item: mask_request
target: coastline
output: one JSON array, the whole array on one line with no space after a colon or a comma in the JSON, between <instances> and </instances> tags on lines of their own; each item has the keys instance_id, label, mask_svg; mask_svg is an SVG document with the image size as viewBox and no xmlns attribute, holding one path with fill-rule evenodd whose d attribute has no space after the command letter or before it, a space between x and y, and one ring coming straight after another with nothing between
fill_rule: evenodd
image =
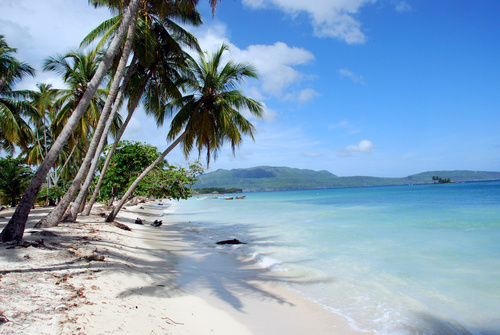
<instances>
[{"instance_id":1,"label":"coastline","mask_svg":"<svg viewBox=\"0 0 500 335\"><path fill-rule=\"evenodd\" d=\"M109 333L132 334L302 334L368 334L351 329L346 319L327 310L287 288L286 284L297 279L282 277L224 249L229 247L206 243L166 222L160 227L153 227L148 224L160 218L165 207L157 210L147 203L123 209L116 221L131 227L131 232L105 223L99 214L104 208L98 207L90 217L79 217L78 223L64 223L57 227L42 230L31 228L49 209L38 208L31 212L24 238L31 246L9 249L9 245L0 245L0 303L2 307L0 315L4 320L0 325L0 331L12 334L102 334ZM4 227L13 210L0 212L0 229ZM134 224L136 216L146 221L144 226Z\"/></svg>"}]
</instances>

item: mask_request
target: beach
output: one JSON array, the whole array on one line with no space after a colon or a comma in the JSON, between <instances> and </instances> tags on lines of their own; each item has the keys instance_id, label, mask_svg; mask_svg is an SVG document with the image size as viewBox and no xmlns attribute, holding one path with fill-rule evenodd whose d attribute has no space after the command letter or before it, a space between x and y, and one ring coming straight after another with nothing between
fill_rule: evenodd
<instances>
[{"instance_id":1,"label":"beach","mask_svg":"<svg viewBox=\"0 0 500 335\"><path fill-rule=\"evenodd\" d=\"M34 224L50 210L46 208L36 208L31 212L24 236L24 244L17 246L6 244L0 245L0 333L9 334L281 334L370 334L353 330L345 318L329 311L286 287L288 283L300 284L301 279L267 270L241 254L226 252L227 248L238 248L238 246L220 245L199 239L166 222L158 228L149 224L162 216L169 203L164 201L164 207L146 203L124 208L116 219L117 225L106 224L101 213L107 212L105 207L97 207L89 217L79 217L77 223L63 223L56 227L44 229L33 229ZM0 212L0 230L4 227L13 212L10 208ZM146 222L143 226L133 223L138 216Z\"/></svg>"}]
</instances>

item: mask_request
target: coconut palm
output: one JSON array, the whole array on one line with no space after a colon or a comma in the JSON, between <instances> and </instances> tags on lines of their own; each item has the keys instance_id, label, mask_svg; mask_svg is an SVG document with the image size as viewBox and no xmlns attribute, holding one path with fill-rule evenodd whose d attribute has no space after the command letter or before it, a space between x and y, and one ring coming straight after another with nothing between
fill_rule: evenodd
<instances>
[{"instance_id":1,"label":"coconut palm","mask_svg":"<svg viewBox=\"0 0 500 335\"><path fill-rule=\"evenodd\" d=\"M52 133L50 127L53 120L56 114L56 106L55 102L57 97L58 90L53 88L51 84L41 83L37 85L38 91L31 91L29 99L36 112L31 114L27 121L32 126L34 134L34 140L29 147L22 151L21 156L24 156L24 163L35 166L38 166L43 161L52 141Z\"/></svg>"},{"instance_id":2,"label":"coconut palm","mask_svg":"<svg viewBox=\"0 0 500 335\"><path fill-rule=\"evenodd\" d=\"M115 114L110 117L111 109L116 97L120 83L122 79L120 75L115 75L112 80L110 90L105 103L104 108L101 114L90 143L89 148L81 165L70 187L55 208L44 218L35 227L49 227L57 225L61 220L68 206L80 187L80 184L87 175L96 151L101 144L103 148L107 139L107 131L110 130ZM136 17L129 26L124 49L119 59L120 59L116 73L122 73L125 69L131 51L135 29ZM81 203L87 192L88 191L84 190L79 197L78 207L74 211L76 213ZM73 222L76 218L76 214L71 219ZM119 105L118 101L115 106Z\"/></svg>"},{"instance_id":3,"label":"coconut palm","mask_svg":"<svg viewBox=\"0 0 500 335\"><path fill-rule=\"evenodd\" d=\"M79 103L88 87L90 82L95 74L102 59L102 54L94 50L86 53L76 52L70 52L64 55L58 55L54 57L49 57L44 64L44 71L53 71L61 75L63 80L68 88L58 90L58 98L55 105L60 107L53 121L52 130L56 137L60 134L72 112ZM91 132L96 126L105 102L108 90L99 86L90 101L87 110L74 130L69 140L71 144L81 141L86 143Z\"/></svg>"},{"instance_id":4,"label":"coconut palm","mask_svg":"<svg viewBox=\"0 0 500 335\"><path fill-rule=\"evenodd\" d=\"M148 114L155 114L163 100L163 104L171 98L176 98L181 96L177 86L180 76L179 71L186 67L185 60L187 55L183 52L182 45L199 50L196 39L181 27L172 21L169 17L161 18L144 11L140 11L136 41L134 51L138 61L137 70L130 86L132 90L129 94L131 98L129 102L128 115L121 130L107 156L98 181L88 205L82 215L89 215L91 209L97 198L99 189L113 153L140 100L145 92L144 101L145 109ZM193 8L171 7L170 16L180 19L190 24L197 25L201 23L199 16ZM95 163L89 174L81 192L89 186L91 181L90 176L95 170ZM76 199L74 208L78 207L80 199ZM72 211L73 219L77 215ZM103 26L113 26L108 23Z\"/></svg>"},{"instance_id":5,"label":"coconut palm","mask_svg":"<svg viewBox=\"0 0 500 335\"><path fill-rule=\"evenodd\" d=\"M25 226L28 215L43 182L52 165L56 160L77 124L85 112L91 99L110 66L112 61L118 50L132 20L138 14L140 0L130 0L125 8L125 2L118 0L90 0L95 5L101 3L125 13L119 27L118 31L109 45L96 73L80 102L66 124L61 133L52 146L45 159L38 169L28 187L20 203L8 224L0 234L0 241L22 240ZM154 0L144 1L147 6L154 5L160 5L165 2L172 2L174 1ZM209 0L214 12L217 0ZM117 73L116 75L123 76L125 73ZM195 5L197 0L192 0Z\"/></svg>"},{"instance_id":6,"label":"coconut palm","mask_svg":"<svg viewBox=\"0 0 500 335\"><path fill-rule=\"evenodd\" d=\"M6 226L0 234L0 241L7 242L5 241L22 240L26 222L30 211L42 184L51 168L82 117L96 92L98 87L110 66L112 61L118 50L132 20L136 16L138 9L140 0L131 0L128 5L118 31L107 49L99 66L87 89L58 137L54 142L45 159L37 170L13 215Z\"/></svg>"},{"instance_id":7,"label":"coconut palm","mask_svg":"<svg viewBox=\"0 0 500 335\"><path fill-rule=\"evenodd\" d=\"M220 49L207 59L201 53L199 62L189 58L188 63L192 75L185 78L184 86L189 94L169 102L157 117L158 123L176 112L172 120L167 139L174 141L132 184L105 221L112 222L121 208L131 195L137 186L166 156L175 146L181 143L184 153L187 157L193 149L197 149L199 156L205 150L208 164L212 155L215 159L218 152L228 141L234 153L236 148L242 141L244 135L249 135L253 140L254 126L239 111L245 109L257 117L262 117L262 105L256 101L244 96L241 91L235 89L245 78L257 78L254 68L249 64L229 62L224 64L222 58L224 52L229 48L223 44Z\"/></svg>"},{"instance_id":8,"label":"coconut palm","mask_svg":"<svg viewBox=\"0 0 500 335\"><path fill-rule=\"evenodd\" d=\"M108 98L85 159L82 164L71 186L53 211L38 224L37 227L44 227L56 225L60 222L68 206L79 188L83 178L87 177L66 219L71 221L75 221L78 212L87 194L98 159L106 143L105 142L110 124L106 123L111 107L115 100L119 84L121 81L122 76L114 76L110 91ZM161 20L165 20L164 16L182 13L187 9L188 16L197 11L190 1L184 0L176 2L160 2L145 8L141 7L139 14L140 17L149 16L151 21L155 22ZM123 52L119 63L117 72L122 72L126 65L136 30L142 33L144 29L135 29L135 18L133 22L129 27L129 29ZM95 158L92 165L92 158ZM114 112L118 111L115 107ZM149 20L140 20L143 22Z\"/></svg>"},{"instance_id":9,"label":"coconut palm","mask_svg":"<svg viewBox=\"0 0 500 335\"><path fill-rule=\"evenodd\" d=\"M58 90L53 88L50 84L40 83L42 84L37 84L38 91L30 91L30 100L37 113L31 113L28 123L33 126L34 140L28 147L22 149L21 155L23 163L34 166L40 165L45 157L53 140L52 132L50 130L51 121L55 115L55 101L57 96ZM47 176L47 194L48 196L51 183L50 172Z\"/></svg>"},{"instance_id":10,"label":"coconut palm","mask_svg":"<svg viewBox=\"0 0 500 335\"><path fill-rule=\"evenodd\" d=\"M111 89L103 112L86 157L81 167L70 188L57 206L38 226L52 226L58 224L70 202L78 190L81 182L86 175L87 177L66 219L71 221L75 221L78 212L82 206L83 202L86 197L98 159L106 143L107 133L110 127L109 119L107 116L116 97L119 85L121 81L121 76L115 76L111 85ZM120 59L117 72L122 72L126 65L136 30L135 27L135 18L132 25L130 25L125 44L123 53ZM160 2L157 7L146 8L153 12L157 12L161 15L169 15L170 12L179 12L171 10L165 10L164 7L171 8L176 8L181 5L176 3ZM140 13L141 18L145 11L142 7ZM195 7L190 7L189 11L195 11ZM182 4L187 2L189 6L190 1L181 1ZM112 111L116 114L117 107ZM127 83L122 83L123 88ZM143 31L139 27L138 31ZM92 166L91 163L95 155Z\"/></svg>"},{"instance_id":11,"label":"coconut palm","mask_svg":"<svg viewBox=\"0 0 500 335\"><path fill-rule=\"evenodd\" d=\"M16 145L25 148L32 139L32 135L31 130L23 118L23 116L29 115L34 111L31 105L24 100L30 91L14 91L12 87L26 75L34 76L35 70L24 62L19 62L13 55L17 50L8 46L3 35L0 35L0 149L12 154Z\"/></svg>"}]
</instances>

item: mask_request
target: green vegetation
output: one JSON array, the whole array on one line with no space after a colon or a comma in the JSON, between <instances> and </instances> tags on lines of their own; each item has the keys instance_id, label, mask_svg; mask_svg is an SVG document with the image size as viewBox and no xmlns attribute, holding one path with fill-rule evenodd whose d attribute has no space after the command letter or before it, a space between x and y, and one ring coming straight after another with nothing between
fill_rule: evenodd
<instances>
[{"instance_id":1,"label":"green vegetation","mask_svg":"<svg viewBox=\"0 0 500 335\"><path fill-rule=\"evenodd\" d=\"M47 58L43 70L58 72L65 84L65 88L53 88L50 84L40 83L37 91L15 91L14 87L25 75L34 76L34 69L14 58L15 49L9 47L0 35L0 150L9 154L17 148L22 150L21 161L37 168L10 221L0 234L1 242L22 240L27 217L35 201L43 197L50 203L60 199L52 212L38 223L36 227L48 227L56 225L62 220L64 213L69 212L68 220L74 221L89 193L90 185L95 185L91 200L82 215L88 215L95 199L99 195L103 198L123 195L120 204L135 194L140 193L182 199L191 195L189 186L202 168L198 165L182 168L165 165L164 156L180 142L186 155L194 149L207 152L207 162L226 142L234 149L240 144L244 134L253 138L254 126L239 113L241 108L258 117L262 115L262 106L257 102L244 96L236 87L244 78L257 78L250 64L222 63L225 46L207 58L200 48L195 37L182 27L190 24L194 26L202 24L196 1L187 0L169 1L132 0L124 2L94 0L89 3L96 7L106 7L117 15L98 26L82 41L80 50ZM117 145L134 111L140 102L144 102L144 108L161 125L167 120L171 122L167 140L174 142L138 176L136 166L120 170L124 175L108 175L104 166L100 172L101 180L91 184L109 134L116 134ZM128 115L122 125L117 110L125 104ZM189 48L200 52L200 61L196 62L184 49ZM218 0L209 0L210 7L215 11ZM111 162L114 149L109 149L107 161ZM111 220L120 209L120 205L115 208Z\"/></svg>"},{"instance_id":2,"label":"green vegetation","mask_svg":"<svg viewBox=\"0 0 500 335\"><path fill-rule=\"evenodd\" d=\"M432 179L435 183L443 184L446 183L451 183L451 182L450 178L446 178L444 179L437 176L433 176Z\"/></svg>"},{"instance_id":3,"label":"green vegetation","mask_svg":"<svg viewBox=\"0 0 500 335\"><path fill-rule=\"evenodd\" d=\"M160 155L156 148L146 144L138 142L120 141L112 157L108 170L103 179L98 198L99 201L103 201L112 200L116 197L122 197L129 186L142 172L148 166ZM162 170L166 164L164 161L157 167ZM104 153L105 155L109 149L109 146Z\"/></svg>"},{"instance_id":4,"label":"green vegetation","mask_svg":"<svg viewBox=\"0 0 500 335\"><path fill-rule=\"evenodd\" d=\"M468 171L438 171L421 173L402 178L383 178L362 176L344 177L339 177L327 171L316 171L304 169L297 169L285 167L277 167L262 166L247 169L219 170L200 176L199 181L192 186L197 190L212 187L231 188L235 187L243 189L243 191L263 191L286 190L330 188L355 187L368 186L399 185L433 183L432 177L437 174L442 175L457 182L463 181L486 180L495 180L500 179L500 172Z\"/></svg>"},{"instance_id":5,"label":"green vegetation","mask_svg":"<svg viewBox=\"0 0 500 335\"><path fill-rule=\"evenodd\" d=\"M16 206L19 199L26 189L32 176L32 172L30 168L23 164L22 164L20 160L8 157L0 159L0 204L8 204L11 206Z\"/></svg>"},{"instance_id":6,"label":"green vegetation","mask_svg":"<svg viewBox=\"0 0 500 335\"><path fill-rule=\"evenodd\" d=\"M215 187L212 187L208 188L198 188L196 189L196 193L201 194L210 194L214 193L223 194L237 193L241 193L244 191L240 188L225 188Z\"/></svg>"},{"instance_id":7,"label":"green vegetation","mask_svg":"<svg viewBox=\"0 0 500 335\"><path fill-rule=\"evenodd\" d=\"M138 176L161 155L156 148L146 144L138 142L126 141L121 140L112 157L111 162L103 181L98 199L104 202L110 202L117 197L121 198L130 185L137 180ZM191 164L188 168L178 167L170 165L163 159L137 186L131 196L139 196L159 198L166 198L178 200L189 198L192 194L191 185L196 181L196 177L203 172L203 170L200 163ZM96 175L95 180L100 177Z\"/></svg>"}]
</instances>

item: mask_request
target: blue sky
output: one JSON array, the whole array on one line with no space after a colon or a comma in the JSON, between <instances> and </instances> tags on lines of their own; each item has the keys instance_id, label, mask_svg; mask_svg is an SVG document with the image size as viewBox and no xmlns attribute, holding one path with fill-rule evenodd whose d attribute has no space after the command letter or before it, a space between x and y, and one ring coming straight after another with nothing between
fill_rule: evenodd
<instances>
[{"instance_id":1,"label":"blue sky","mask_svg":"<svg viewBox=\"0 0 500 335\"><path fill-rule=\"evenodd\" d=\"M262 102L265 107L265 118L261 120L251 119L256 128L255 142L246 137L234 156L229 148L220 152L217 160L211 162L209 170L239 168L266 165L327 170L339 176L361 175L399 177L430 170L455 170L459 169L500 171L500 2L494 0L472 1L441 0L437 1L355 0L225 0L220 3L213 20L206 0L200 0L200 8L205 24L200 27L185 27L198 38L203 49L213 51L223 42L230 46L229 59L253 62L260 76L259 81L248 81L242 88L247 95ZM18 57L38 68L45 57L77 47L82 37L109 15L106 10L96 10L88 6L86 0L74 0L69 9L67 0L19 0L0 3L0 33L6 36L9 45L18 48ZM143 141L156 146L162 151L167 147L165 135L169 128L160 129L139 110L125 135L127 139ZM46 81L59 84L55 74L38 72L37 79L24 81L19 88L33 88L36 82ZM184 164L185 158L177 151L167 157L171 163ZM192 155L188 160L194 161L198 155Z\"/></svg>"}]
</instances>

